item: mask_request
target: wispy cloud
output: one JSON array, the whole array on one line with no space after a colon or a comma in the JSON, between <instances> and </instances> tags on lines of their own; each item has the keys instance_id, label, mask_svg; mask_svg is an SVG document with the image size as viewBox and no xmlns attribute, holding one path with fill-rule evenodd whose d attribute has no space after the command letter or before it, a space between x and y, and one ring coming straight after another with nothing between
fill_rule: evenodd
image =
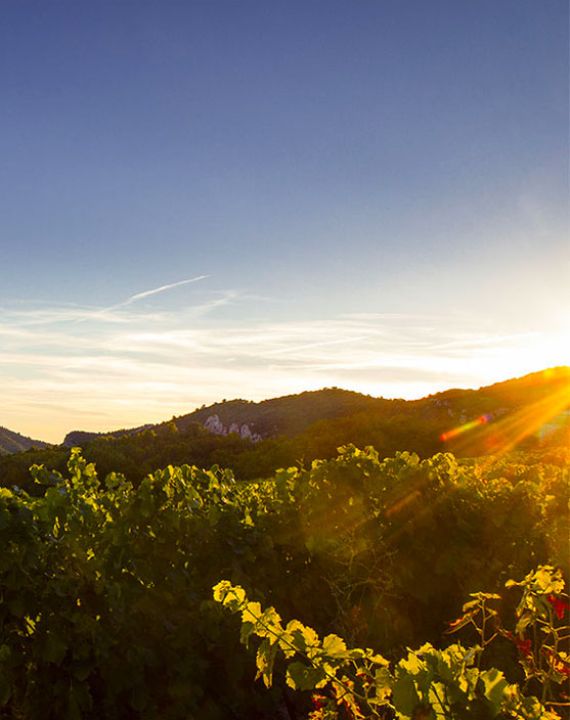
<instances>
[{"instance_id":1,"label":"wispy cloud","mask_svg":"<svg viewBox=\"0 0 570 720\"><path fill-rule=\"evenodd\" d=\"M254 320L260 302L232 289L202 291L196 304L158 312L137 301L181 285L176 282L133 295L114 309L72 306L8 307L0 315L0 385L2 389L1 424L27 434L56 441L72 428L100 430L157 421L227 396L257 399L333 385L389 397L417 397L453 386L473 387L567 361L562 336L542 331L506 334L460 317L369 313L267 322ZM239 302L240 323L231 321Z\"/></svg>"},{"instance_id":2,"label":"wispy cloud","mask_svg":"<svg viewBox=\"0 0 570 720\"><path fill-rule=\"evenodd\" d=\"M209 275L199 275L134 294L119 303L106 307L97 307L81 305L65 305L51 306L44 303L39 306L24 307L18 306L0 308L0 314L4 322L4 328L0 323L0 333L19 332L18 328L29 326L51 325L95 321L120 324L130 324L139 320L143 317L140 310L124 310L133 304L143 300L179 287L199 282L210 277ZM218 298L198 306L198 312L203 313L210 309L226 303L228 299L222 299ZM162 321L165 316L161 313L147 311L143 312L147 321ZM234 291L228 291L228 297L235 297Z\"/></svg>"},{"instance_id":3,"label":"wispy cloud","mask_svg":"<svg viewBox=\"0 0 570 720\"><path fill-rule=\"evenodd\" d=\"M144 299L173 289L179 287L201 281L211 276L208 275L201 275L175 282L137 293L131 296L124 301L108 309L110 310L124 307Z\"/></svg>"}]
</instances>

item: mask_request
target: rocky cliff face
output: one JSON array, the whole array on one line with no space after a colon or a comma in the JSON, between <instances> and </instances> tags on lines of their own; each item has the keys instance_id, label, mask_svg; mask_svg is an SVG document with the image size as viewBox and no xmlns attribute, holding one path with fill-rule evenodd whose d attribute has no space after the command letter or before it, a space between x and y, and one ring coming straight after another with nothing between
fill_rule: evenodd
<instances>
[{"instance_id":1,"label":"rocky cliff face","mask_svg":"<svg viewBox=\"0 0 570 720\"><path fill-rule=\"evenodd\" d=\"M253 442L257 442L261 440L261 435L254 433L248 424L244 423L240 425L237 423L232 423L228 426L224 425L217 414L215 414L208 417L204 422L204 427L213 434L222 435L237 434L243 439L248 439Z\"/></svg>"}]
</instances>

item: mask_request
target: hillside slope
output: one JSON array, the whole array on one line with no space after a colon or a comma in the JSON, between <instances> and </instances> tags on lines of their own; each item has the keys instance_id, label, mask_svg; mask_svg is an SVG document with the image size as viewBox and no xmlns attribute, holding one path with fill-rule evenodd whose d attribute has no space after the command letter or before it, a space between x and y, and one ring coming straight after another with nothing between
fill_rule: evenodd
<instances>
[{"instance_id":1,"label":"hillside slope","mask_svg":"<svg viewBox=\"0 0 570 720\"><path fill-rule=\"evenodd\" d=\"M260 440L280 436L295 437L318 422L343 421L350 417L367 417L372 421L409 418L437 423L441 428L440 432L481 415L498 418L551 397L563 397L560 411L569 405L563 398L570 393L570 367L558 367L483 387L477 390L452 389L417 400L387 399L374 397L338 388L330 388L256 402L239 399L214 404L162 423L106 433L72 432L67 434L63 444L68 447L85 443L101 437L117 438L150 429L157 430L173 422L180 433L197 423L218 435L238 434L244 439Z\"/></svg>"},{"instance_id":2,"label":"hillside slope","mask_svg":"<svg viewBox=\"0 0 570 720\"><path fill-rule=\"evenodd\" d=\"M111 471L123 472L136 485L148 473L170 464L187 464L206 468L215 464L232 469L238 479L246 480L270 476L277 468L311 464L313 460L334 457L338 447L351 444L359 447L374 446L383 458L405 449L426 458L441 451L452 451L458 458L502 454L515 450L552 449L553 463L560 464L569 461L570 433L570 369L559 368L475 390L451 390L414 401L379 399L333 388L254 403L241 400L219 403L160 424L105 434L75 433L66 436L67 443L81 446L88 461L95 462L102 476ZM65 472L69 448L60 446L41 450L28 450L0 458L0 485L30 486L29 466L36 463Z\"/></svg>"},{"instance_id":3,"label":"hillside slope","mask_svg":"<svg viewBox=\"0 0 570 720\"><path fill-rule=\"evenodd\" d=\"M16 432L0 426L0 454L8 454L21 452L33 448L45 448L49 446L47 443L27 437Z\"/></svg>"}]
</instances>

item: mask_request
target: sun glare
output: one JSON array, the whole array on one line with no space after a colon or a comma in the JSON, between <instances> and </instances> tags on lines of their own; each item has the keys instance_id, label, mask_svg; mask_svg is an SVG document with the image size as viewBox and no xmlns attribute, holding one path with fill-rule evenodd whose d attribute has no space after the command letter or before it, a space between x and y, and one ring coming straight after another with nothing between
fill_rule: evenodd
<instances>
[{"instance_id":1,"label":"sun glare","mask_svg":"<svg viewBox=\"0 0 570 720\"><path fill-rule=\"evenodd\" d=\"M539 386L541 381L550 382L558 380L557 386L553 392L513 413L501 418L499 415L485 414L441 434L440 439L445 443L457 440L453 445L454 450L464 450L473 440L471 433L477 428L481 428L475 439L479 446L483 446L486 452L494 454L503 454L511 450L528 437L535 435L540 438L568 424L567 412L570 405L570 374L567 368L552 368L543 371L538 381L534 380Z\"/></svg>"}]
</instances>

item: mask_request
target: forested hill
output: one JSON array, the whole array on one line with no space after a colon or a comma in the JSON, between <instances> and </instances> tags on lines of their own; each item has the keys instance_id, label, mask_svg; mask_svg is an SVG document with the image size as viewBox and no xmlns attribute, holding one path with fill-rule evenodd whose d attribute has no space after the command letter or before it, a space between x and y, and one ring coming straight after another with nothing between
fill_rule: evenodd
<instances>
[{"instance_id":1,"label":"forested hill","mask_svg":"<svg viewBox=\"0 0 570 720\"><path fill-rule=\"evenodd\" d=\"M33 448L44 448L48 446L47 443L27 437L3 427L0 427L0 455L21 452Z\"/></svg>"},{"instance_id":2,"label":"forested hill","mask_svg":"<svg viewBox=\"0 0 570 720\"><path fill-rule=\"evenodd\" d=\"M82 447L87 460L95 462L101 474L117 470L137 484L148 473L170 464L186 464L209 467L215 464L232 469L237 478L246 480L270 476L277 468L310 464L314 459L335 457L338 447L350 444L360 447L374 446L383 458L402 450L414 451L424 458L448 449L460 457L472 457L501 453L512 449L559 448L568 447L570 391L570 368L557 368L475 390L451 390L416 401L378 399L334 388L255 403L239 400L217 404L161 424L103 435L75 433L67 438L68 442ZM29 486L29 467L36 462L63 471L70 452L67 446L15 454L0 459L1 484Z\"/></svg>"},{"instance_id":3,"label":"forested hill","mask_svg":"<svg viewBox=\"0 0 570 720\"><path fill-rule=\"evenodd\" d=\"M239 399L219 402L163 423L105 433L74 431L67 435L63 444L68 447L80 445L99 437L117 437L134 434L146 429L160 429L173 422L180 432L184 432L197 422L216 434L225 435L233 432L247 439L265 439L284 435L291 437L303 432L314 423L352 417L363 413L375 419L405 417L443 422L442 432L447 425L467 420L477 415L492 413L503 415L540 401L551 396L570 392L570 367L562 366L498 383L475 390L452 389L417 400L384 399L337 388L330 388L256 402Z\"/></svg>"},{"instance_id":4,"label":"forested hill","mask_svg":"<svg viewBox=\"0 0 570 720\"><path fill-rule=\"evenodd\" d=\"M179 431L183 432L196 423L204 426L216 434L225 435L235 432L247 438L252 437L257 440L283 435L294 436L315 422L350 415L356 412L374 410L389 414L403 410L407 402L402 400L387 400L337 388L328 388L317 391L308 392L257 402L240 399L224 401L208 406L204 406L191 413L174 418L166 423L145 426L148 428L159 429L170 423L174 422ZM118 437L134 432L122 429L111 433L100 434L75 431L68 434L64 440L64 445L71 447L88 439L94 439L103 435ZM244 425L250 432L244 431Z\"/></svg>"},{"instance_id":5,"label":"forested hill","mask_svg":"<svg viewBox=\"0 0 570 720\"><path fill-rule=\"evenodd\" d=\"M151 423L134 428L117 430L110 432L71 431L64 437L63 446L70 447L81 446L98 438L113 438L117 439L121 437L125 437L135 435L145 430L154 427Z\"/></svg>"}]
</instances>

